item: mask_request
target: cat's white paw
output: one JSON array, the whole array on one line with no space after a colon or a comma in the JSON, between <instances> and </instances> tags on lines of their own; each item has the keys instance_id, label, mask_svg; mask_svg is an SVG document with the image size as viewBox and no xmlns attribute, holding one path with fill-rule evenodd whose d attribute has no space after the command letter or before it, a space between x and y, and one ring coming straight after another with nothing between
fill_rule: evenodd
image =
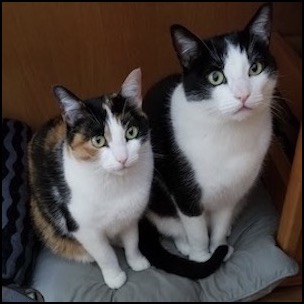
<instances>
[{"instance_id":1,"label":"cat's white paw","mask_svg":"<svg viewBox=\"0 0 304 304\"><path fill-rule=\"evenodd\" d=\"M211 254L213 254L216 249L221 245L227 245L227 242L225 241L222 241L218 242L211 242L210 246L209 250L210 249Z\"/></svg>"},{"instance_id":2,"label":"cat's white paw","mask_svg":"<svg viewBox=\"0 0 304 304\"><path fill-rule=\"evenodd\" d=\"M121 272L110 273L104 274L104 280L107 285L112 289L117 289L121 287L126 281L127 277L125 272L123 271L119 271Z\"/></svg>"},{"instance_id":3,"label":"cat's white paw","mask_svg":"<svg viewBox=\"0 0 304 304\"><path fill-rule=\"evenodd\" d=\"M210 246L210 252L213 254L216 249L221 245L227 245L228 247L228 251L223 261L225 262L230 258L234 251L234 248L226 243L222 242L224 243L213 245Z\"/></svg>"},{"instance_id":4,"label":"cat's white paw","mask_svg":"<svg viewBox=\"0 0 304 304\"><path fill-rule=\"evenodd\" d=\"M141 255L139 255L135 258L129 259L128 262L129 266L135 271L141 271L146 269L150 267L150 264L148 260L143 256Z\"/></svg>"},{"instance_id":5,"label":"cat's white paw","mask_svg":"<svg viewBox=\"0 0 304 304\"><path fill-rule=\"evenodd\" d=\"M190 248L189 244L185 241L175 240L174 242L176 247L179 252L186 256L188 256L190 252Z\"/></svg>"},{"instance_id":6,"label":"cat's white paw","mask_svg":"<svg viewBox=\"0 0 304 304\"><path fill-rule=\"evenodd\" d=\"M231 256L234 252L234 248L232 246L228 245L229 249L228 247L228 253L226 255L224 259L224 262L226 262Z\"/></svg>"},{"instance_id":7,"label":"cat's white paw","mask_svg":"<svg viewBox=\"0 0 304 304\"><path fill-rule=\"evenodd\" d=\"M232 229L231 226L230 226L227 231L226 237L227 236L228 238L231 234Z\"/></svg>"},{"instance_id":8,"label":"cat's white paw","mask_svg":"<svg viewBox=\"0 0 304 304\"><path fill-rule=\"evenodd\" d=\"M210 259L211 255L209 252L194 252L189 254L189 259L196 262L204 262Z\"/></svg>"}]
</instances>

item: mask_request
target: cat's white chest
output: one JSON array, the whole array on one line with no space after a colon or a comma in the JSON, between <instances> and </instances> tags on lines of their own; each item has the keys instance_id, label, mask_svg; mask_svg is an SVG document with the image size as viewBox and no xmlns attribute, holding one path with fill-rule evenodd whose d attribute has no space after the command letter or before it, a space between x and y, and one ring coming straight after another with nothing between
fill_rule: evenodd
<instances>
[{"instance_id":1,"label":"cat's white chest","mask_svg":"<svg viewBox=\"0 0 304 304\"><path fill-rule=\"evenodd\" d=\"M271 117L267 113L256 120L258 121L251 120L246 123L235 122L230 125L211 125L204 121L198 110L200 104L183 104L183 101L176 98L172 100L171 112L173 127L177 144L188 160L195 174L196 181L201 187L203 191L203 201L204 207L212 209L217 207L222 204L236 204L239 199L247 192L254 182L259 172L266 152L269 146L271 135Z\"/></svg>"},{"instance_id":2,"label":"cat's white chest","mask_svg":"<svg viewBox=\"0 0 304 304\"><path fill-rule=\"evenodd\" d=\"M153 167L152 154L151 159L147 159L144 167L133 168L124 176L114 176L110 174L105 175L91 170L84 166L83 169L76 161L66 160L64 165L65 169L65 177L70 189L71 195L71 200L68 207L73 217L80 226L92 227L92 229L98 229L105 232L110 236L114 236L118 233L133 221L137 221L143 212L147 205L149 196Z\"/></svg>"}]
</instances>

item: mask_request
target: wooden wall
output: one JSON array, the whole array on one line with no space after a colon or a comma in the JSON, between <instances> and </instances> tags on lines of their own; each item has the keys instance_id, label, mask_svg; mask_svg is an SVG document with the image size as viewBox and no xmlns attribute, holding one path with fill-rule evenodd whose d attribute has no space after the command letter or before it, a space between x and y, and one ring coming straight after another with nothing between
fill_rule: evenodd
<instances>
[{"instance_id":1,"label":"wooden wall","mask_svg":"<svg viewBox=\"0 0 304 304\"><path fill-rule=\"evenodd\" d=\"M2 104L3 116L20 119L36 128L49 118L58 113L58 108L52 93L52 85L62 83L81 97L96 96L106 92L117 91L125 76L134 68L140 66L143 72L144 91L154 82L168 73L180 70L171 43L168 27L174 23L181 23L202 36L209 36L237 29L242 29L262 2L194 3L60 3L7 3L2 3L2 64ZM274 29L286 36L301 36L302 4L293 2L274 3Z\"/></svg>"}]
</instances>

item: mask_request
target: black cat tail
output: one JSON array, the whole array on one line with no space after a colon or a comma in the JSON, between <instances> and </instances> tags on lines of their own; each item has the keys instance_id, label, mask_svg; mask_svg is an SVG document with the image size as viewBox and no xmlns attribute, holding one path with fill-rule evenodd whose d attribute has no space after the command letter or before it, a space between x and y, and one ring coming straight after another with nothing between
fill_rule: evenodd
<instances>
[{"instance_id":1,"label":"black cat tail","mask_svg":"<svg viewBox=\"0 0 304 304\"><path fill-rule=\"evenodd\" d=\"M228 252L228 245L222 245L217 248L214 253L208 261L201 263L191 261L173 254L164 249L161 244L159 238L159 234L155 226L145 218L139 222L139 248L142 253L149 261L152 265L167 272L192 279L201 279L206 277L215 272L221 265Z\"/></svg>"}]
</instances>

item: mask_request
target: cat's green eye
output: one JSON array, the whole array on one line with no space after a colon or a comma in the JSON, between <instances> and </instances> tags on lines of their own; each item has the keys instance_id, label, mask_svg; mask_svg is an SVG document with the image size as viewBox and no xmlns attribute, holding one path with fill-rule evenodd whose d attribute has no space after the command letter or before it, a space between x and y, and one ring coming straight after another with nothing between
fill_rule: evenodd
<instances>
[{"instance_id":1,"label":"cat's green eye","mask_svg":"<svg viewBox=\"0 0 304 304\"><path fill-rule=\"evenodd\" d=\"M252 64L249 70L249 76L253 76L258 75L262 72L264 67L263 68L263 64L259 62L256 62Z\"/></svg>"},{"instance_id":2,"label":"cat's green eye","mask_svg":"<svg viewBox=\"0 0 304 304\"><path fill-rule=\"evenodd\" d=\"M94 147L99 148L103 147L106 143L106 142L105 138L101 135L97 136L92 137L91 141Z\"/></svg>"},{"instance_id":3,"label":"cat's green eye","mask_svg":"<svg viewBox=\"0 0 304 304\"><path fill-rule=\"evenodd\" d=\"M136 138L138 134L139 131L137 127L133 126L131 127L127 130L125 134L126 138L130 140Z\"/></svg>"},{"instance_id":4,"label":"cat's green eye","mask_svg":"<svg viewBox=\"0 0 304 304\"><path fill-rule=\"evenodd\" d=\"M208 76L208 80L212 85L216 86L221 84L225 81L225 77L223 73L220 71L215 71L211 72Z\"/></svg>"}]
</instances>

